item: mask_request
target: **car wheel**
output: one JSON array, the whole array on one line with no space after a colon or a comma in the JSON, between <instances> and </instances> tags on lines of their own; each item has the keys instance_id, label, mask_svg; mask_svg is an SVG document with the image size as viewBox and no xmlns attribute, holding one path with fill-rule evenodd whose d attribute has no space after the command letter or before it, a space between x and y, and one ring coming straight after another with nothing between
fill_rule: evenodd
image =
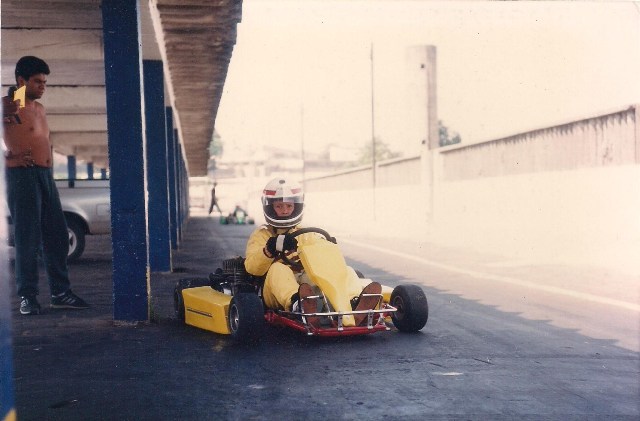
<instances>
[{"instance_id":1,"label":"car wheel","mask_svg":"<svg viewBox=\"0 0 640 421\"><path fill-rule=\"evenodd\" d=\"M428 319L428 304L426 296L421 288L416 285L400 285L395 287L391 295L390 304L398 310L392 314L392 320L395 327L402 332L416 332L423 328L426 324Z\"/></svg>"},{"instance_id":2,"label":"car wheel","mask_svg":"<svg viewBox=\"0 0 640 421\"><path fill-rule=\"evenodd\" d=\"M264 331L265 327L264 308L261 300L256 294L250 293L239 293L232 298L229 307L229 329L233 338L240 342L254 342L260 339Z\"/></svg>"},{"instance_id":3,"label":"car wheel","mask_svg":"<svg viewBox=\"0 0 640 421\"><path fill-rule=\"evenodd\" d=\"M69 238L69 248L68 252L67 261L73 261L78 259L82 255L85 248L85 231L77 221L71 219L67 221L68 234Z\"/></svg>"}]
</instances>

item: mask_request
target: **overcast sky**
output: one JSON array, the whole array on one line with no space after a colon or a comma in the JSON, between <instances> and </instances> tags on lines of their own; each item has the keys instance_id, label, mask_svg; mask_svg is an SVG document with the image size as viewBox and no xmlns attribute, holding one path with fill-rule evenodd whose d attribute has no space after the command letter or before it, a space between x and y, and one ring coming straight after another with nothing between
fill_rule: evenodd
<instances>
[{"instance_id":1,"label":"overcast sky","mask_svg":"<svg viewBox=\"0 0 640 421\"><path fill-rule=\"evenodd\" d=\"M438 116L450 130L459 132L464 143L475 142L590 116L640 102L640 5L630 2L453 2L382 0L353 1L349 0L244 0L242 17L215 127L226 146L235 145L247 153L265 144L299 150L303 140L306 150L319 150L329 143L360 146L370 141L372 134L372 72L374 84L375 135L395 150L409 152L416 148L414 140L405 138L402 131L407 84L405 56L408 46L433 45L437 48Z\"/></svg>"}]
</instances>

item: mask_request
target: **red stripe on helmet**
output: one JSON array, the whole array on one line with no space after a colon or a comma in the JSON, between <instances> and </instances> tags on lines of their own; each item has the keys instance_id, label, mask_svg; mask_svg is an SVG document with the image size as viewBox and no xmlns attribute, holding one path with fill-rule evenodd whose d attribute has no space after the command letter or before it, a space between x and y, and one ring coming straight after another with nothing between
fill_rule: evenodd
<instances>
[{"instance_id":1,"label":"red stripe on helmet","mask_svg":"<svg viewBox=\"0 0 640 421\"><path fill-rule=\"evenodd\" d=\"M294 194L300 193L303 190L300 188L292 188L291 191Z\"/></svg>"},{"instance_id":2,"label":"red stripe on helmet","mask_svg":"<svg viewBox=\"0 0 640 421\"><path fill-rule=\"evenodd\" d=\"M276 194L276 190L266 190L266 189L262 192L267 196L274 196Z\"/></svg>"}]
</instances>

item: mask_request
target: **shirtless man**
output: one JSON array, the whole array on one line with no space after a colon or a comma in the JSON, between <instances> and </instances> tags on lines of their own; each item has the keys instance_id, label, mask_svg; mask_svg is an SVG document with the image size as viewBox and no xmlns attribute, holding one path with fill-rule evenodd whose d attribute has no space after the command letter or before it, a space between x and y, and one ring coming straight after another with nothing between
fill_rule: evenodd
<instances>
[{"instance_id":1,"label":"shirtless man","mask_svg":"<svg viewBox=\"0 0 640 421\"><path fill-rule=\"evenodd\" d=\"M21 57L16 65L15 72L17 87L26 86L24 105L8 97L3 97L3 120L6 166L7 198L15 232L15 268L17 292L21 299L20 314L40 314L40 306L36 298L38 294L38 254L41 246L51 294L51 308L66 308L79 309L88 308L88 304L71 291L66 260L69 246L67 228L58 193L52 174L52 147L49 137L49 129L43 105L36 101L42 97L45 91L49 67L43 60L32 56Z\"/></svg>"}]
</instances>

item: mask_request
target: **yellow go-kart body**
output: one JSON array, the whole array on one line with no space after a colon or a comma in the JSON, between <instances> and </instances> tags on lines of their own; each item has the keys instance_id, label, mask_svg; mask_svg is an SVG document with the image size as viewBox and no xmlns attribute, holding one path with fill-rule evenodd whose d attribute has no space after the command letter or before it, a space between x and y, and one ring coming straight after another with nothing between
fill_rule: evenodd
<instances>
[{"instance_id":1,"label":"yellow go-kart body","mask_svg":"<svg viewBox=\"0 0 640 421\"><path fill-rule=\"evenodd\" d=\"M200 328L222 334L230 334L228 315L229 306L232 296L215 290L209 286L201 286L182 290L182 294L184 302L184 311L185 323Z\"/></svg>"},{"instance_id":2,"label":"yellow go-kart body","mask_svg":"<svg viewBox=\"0 0 640 421\"><path fill-rule=\"evenodd\" d=\"M299 236L298 241L298 254L311 284L317 285L332 306L334 311L343 313L342 322L344 327L355 326L355 321L353 315L348 313L352 311L351 303L352 291L359 291L371 282L371 279L359 278L354 270L348 266L337 244L307 236ZM392 289L383 285L383 302L389 302Z\"/></svg>"}]
</instances>

